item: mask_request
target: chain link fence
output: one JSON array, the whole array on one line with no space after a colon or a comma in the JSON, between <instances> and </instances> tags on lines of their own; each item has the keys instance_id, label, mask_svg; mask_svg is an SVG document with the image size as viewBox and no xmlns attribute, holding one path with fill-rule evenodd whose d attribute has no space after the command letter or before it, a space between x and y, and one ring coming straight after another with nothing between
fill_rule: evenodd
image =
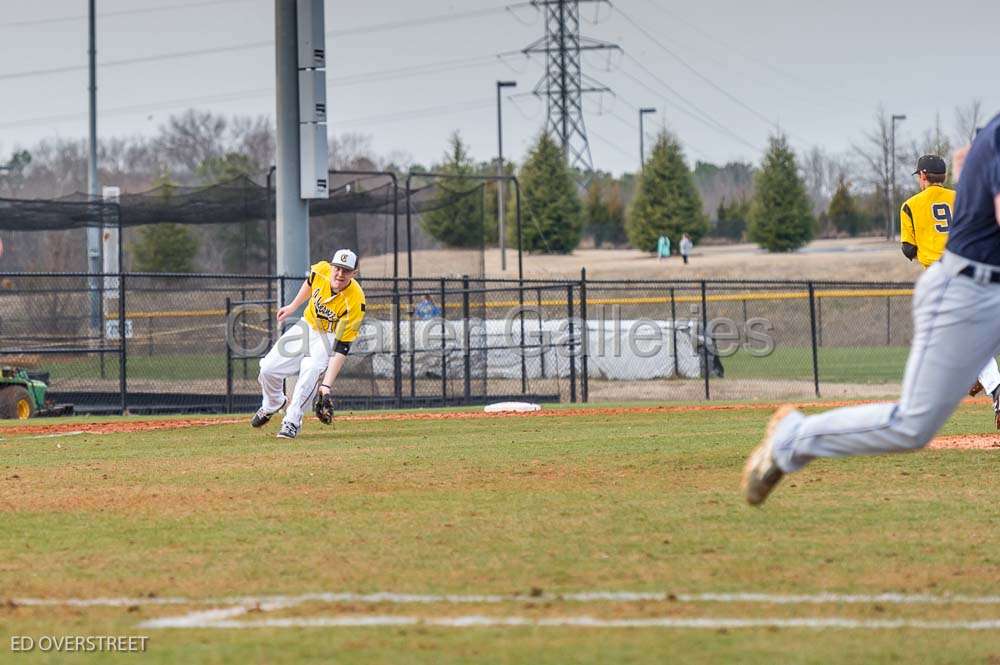
<instances>
[{"instance_id":1,"label":"chain link fence","mask_svg":"<svg viewBox=\"0 0 1000 665\"><path fill-rule=\"evenodd\" d=\"M339 408L377 408L469 404L514 399L553 401L635 401L768 400L822 397L879 397L897 394L912 335L911 284L744 281L503 280L474 277L402 278L360 277L368 302L366 322L335 388ZM299 279L256 275L119 274L97 277L76 273L0 273L0 365L24 367L48 381L52 401L73 404L79 412L213 412L254 410L259 403L258 361L282 332L274 317L279 302L289 302L300 287Z\"/></svg>"}]
</instances>

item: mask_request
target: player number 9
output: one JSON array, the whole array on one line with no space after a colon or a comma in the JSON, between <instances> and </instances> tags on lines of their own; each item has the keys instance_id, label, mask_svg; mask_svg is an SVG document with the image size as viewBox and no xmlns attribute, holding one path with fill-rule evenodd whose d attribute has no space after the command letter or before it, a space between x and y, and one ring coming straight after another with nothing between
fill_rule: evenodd
<instances>
[{"instance_id":1,"label":"player number 9","mask_svg":"<svg viewBox=\"0 0 1000 665\"><path fill-rule=\"evenodd\" d=\"M945 203L939 203L932 206L932 215L934 219L943 223L935 225L935 229L941 233L948 233L952 217L950 206Z\"/></svg>"}]
</instances>

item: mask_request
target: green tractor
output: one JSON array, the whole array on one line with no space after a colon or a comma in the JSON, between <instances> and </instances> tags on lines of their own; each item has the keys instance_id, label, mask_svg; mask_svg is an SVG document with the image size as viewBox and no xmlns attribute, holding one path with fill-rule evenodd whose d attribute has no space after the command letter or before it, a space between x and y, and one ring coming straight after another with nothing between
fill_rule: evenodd
<instances>
[{"instance_id":1,"label":"green tractor","mask_svg":"<svg viewBox=\"0 0 1000 665\"><path fill-rule=\"evenodd\" d=\"M53 405L46 402L45 398L48 387L46 381L31 375L24 369L12 367L0 367L0 419L26 419L38 416L72 414L73 409L72 405Z\"/></svg>"}]
</instances>

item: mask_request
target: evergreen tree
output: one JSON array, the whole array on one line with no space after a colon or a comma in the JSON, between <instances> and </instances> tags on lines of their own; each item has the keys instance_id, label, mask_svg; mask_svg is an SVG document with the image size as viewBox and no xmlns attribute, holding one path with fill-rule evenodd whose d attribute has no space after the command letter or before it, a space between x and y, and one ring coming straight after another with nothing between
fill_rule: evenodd
<instances>
[{"instance_id":1,"label":"evergreen tree","mask_svg":"<svg viewBox=\"0 0 1000 665\"><path fill-rule=\"evenodd\" d=\"M794 251L809 242L814 236L814 221L812 207L802 179L799 174L795 156L783 134L770 138L770 144L761 169L756 175L755 193L750 212L749 239L769 251L776 252Z\"/></svg>"},{"instance_id":2,"label":"evergreen tree","mask_svg":"<svg viewBox=\"0 0 1000 665\"><path fill-rule=\"evenodd\" d=\"M830 223L839 231L848 233L852 237L856 236L863 228L865 220L850 192L849 184L841 176L836 190L831 199L827 212L827 217Z\"/></svg>"},{"instance_id":3,"label":"evergreen tree","mask_svg":"<svg viewBox=\"0 0 1000 665\"><path fill-rule=\"evenodd\" d=\"M198 249L198 240L188 227L170 222L163 222L142 226L138 233L138 239L134 242L130 253L134 258L135 270L142 272L171 272L186 273L194 271L194 259ZM156 186L161 189L162 202L168 204L172 198L175 187L165 172L155 182Z\"/></svg>"},{"instance_id":4,"label":"evergreen tree","mask_svg":"<svg viewBox=\"0 0 1000 665\"><path fill-rule=\"evenodd\" d=\"M488 246L498 246L499 232L499 213L498 200L499 180L489 180L484 183L485 229L485 241ZM504 222L507 238L507 247L516 247L516 228L512 228L516 223L516 202L513 182L506 181L505 191L504 214L505 218ZM496 161L482 162L477 170L479 175L496 177ZM504 159L504 173L509 176L515 174L514 164Z\"/></svg>"},{"instance_id":5,"label":"evergreen tree","mask_svg":"<svg viewBox=\"0 0 1000 665\"><path fill-rule=\"evenodd\" d=\"M432 209L421 215L420 222L424 230L434 238L450 247L480 247L485 241L483 200L484 196L482 184L477 181L465 181L458 179L441 179L436 182L437 195ZM450 175L466 176L475 174L475 166L458 131L449 138L449 148L444 162L434 170Z\"/></svg>"},{"instance_id":6,"label":"evergreen tree","mask_svg":"<svg viewBox=\"0 0 1000 665\"><path fill-rule=\"evenodd\" d=\"M584 204L586 223L586 231L593 237L595 246L599 248L605 243L609 243L613 245L622 243L626 239L624 225L624 208L622 200L621 187L615 182L595 177L588 188Z\"/></svg>"},{"instance_id":7,"label":"evergreen tree","mask_svg":"<svg viewBox=\"0 0 1000 665\"><path fill-rule=\"evenodd\" d=\"M637 192L628 215L626 229L630 243L634 248L649 252L656 251L659 237L665 235L670 239L675 247L683 234L687 233L695 243L708 232L708 221L702 209L702 203L691 174L685 162L681 148L677 139L664 130L658 136L640 178Z\"/></svg>"},{"instance_id":8,"label":"evergreen tree","mask_svg":"<svg viewBox=\"0 0 1000 665\"><path fill-rule=\"evenodd\" d=\"M561 148L547 133L543 133L529 154L520 174L523 199L522 221L523 247L524 251L538 251L548 253L571 253L579 244L583 223L583 213L576 187Z\"/></svg>"},{"instance_id":9,"label":"evergreen tree","mask_svg":"<svg viewBox=\"0 0 1000 665\"><path fill-rule=\"evenodd\" d=\"M750 206L749 202L743 199L739 199L727 206L724 197L718 206L716 216L716 224L712 234L717 237L725 238L740 242L746 230Z\"/></svg>"}]
</instances>

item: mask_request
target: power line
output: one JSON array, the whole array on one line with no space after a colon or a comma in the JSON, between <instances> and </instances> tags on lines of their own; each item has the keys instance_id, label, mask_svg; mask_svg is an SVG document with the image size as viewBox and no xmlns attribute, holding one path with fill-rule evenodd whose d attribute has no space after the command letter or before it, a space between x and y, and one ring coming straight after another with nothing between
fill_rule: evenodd
<instances>
[{"instance_id":1,"label":"power line","mask_svg":"<svg viewBox=\"0 0 1000 665\"><path fill-rule=\"evenodd\" d=\"M426 74L488 65L498 57L506 57L512 54L506 52L487 56L460 58L371 73L329 78L328 83L334 86L345 87L388 80L411 75L417 72ZM272 96L275 92L273 87L242 90L217 94L181 98L102 109L101 116L124 115L139 112L154 111L203 103L218 103L258 97ZM77 119L87 114L86 113L67 113L27 119L0 122L0 128L41 125L50 123ZM524 93L517 96L526 96L531 93Z\"/></svg>"},{"instance_id":2,"label":"power line","mask_svg":"<svg viewBox=\"0 0 1000 665\"><path fill-rule=\"evenodd\" d=\"M630 153L620 147L617 142L611 141L590 129L589 131L590 135L609 146L622 155L626 157L631 161L636 160L636 155Z\"/></svg>"},{"instance_id":3,"label":"power line","mask_svg":"<svg viewBox=\"0 0 1000 665\"><path fill-rule=\"evenodd\" d=\"M746 110L761 120L773 129L777 129L777 124L765 115L742 100L720 86L699 71L678 54L668 47L625 13L619 7L614 7L615 11L634 28L701 80L728 98L742 108Z\"/></svg>"},{"instance_id":4,"label":"power line","mask_svg":"<svg viewBox=\"0 0 1000 665\"><path fill-rule=\"evenodd\" d=\"M376 124L381 124L430 116L445 115L463 111L468 111L495 106L495 97L489 97L484 99L471 100L414 109L379 115L368 115L359 118L335 121L331 122L332 125L341 126Z\"/></svg>"},{"instance_id":5,"label":"power line","mask_svg":"<svg viewBox=\"0 0 1000 665\"><path fill-rule=\"evenodd\" d=\"M98 18L109 18L121 16L152 13L182 9L194 8L227 4L244 3L248 0L208 0L199 2L193 2L182 4L157 6L138 9L131 9L97 13ZM83 21L88 19L88 14L38 19L31 19L4 23L0 24L0 29L57 23Z\"/></svg>"},{"instance_id":6,"label":"power line","mask_svg":"<svg viewBox=\"0 0 1000 665\"><path fill-rule=\"evenodd\" d=\"M711 160L707 154L679 136L675 138L680 142L682 146L699 155L706 160ZM607 111L606 114L616 119L637 133L640 129L635 124L613 111ZM638 107L632 104L626 100L622 99L621 101L638 113ZM644 133L647 139L656 135L652 130L648 130Z\"/></svg>"},{"instance_id":7,"label":"power line","mask_svg":"<svg viewBox=\"0 0 1000 665\"><path fill-rule=\"evenodd\" d=\"M757 152L764 151L760 146L755 145L716 120L710 115L677 91L637 60L626 54L629 59L634 61L648 75L672 94L692 108L693 112L668 100L662 95L625 70L619 70L622 74L645 89L661 97L660 99L677 110L704 125L710 129L733 139Z\"/></svg>"},{"instance_id":8,"label":"power line","mask_svg":"<svg viewBox=\"0 0 1000 665\"><path fill-rule=\"evenodd\" d=\"M534 4L543 8L545 17L545 35L522 49L525 54L545 54L545 72L534 88L535 94L546 99L547 113L545 129L559 141L570 167L585 173L594 170L586 132L581 96L587 93L610 91L606 87L583 74L581 53L594 50L621 50L619 46L582 36L580 29L580 2L602 2L606 0L534 0Z\"/></svg>"},{"instance_id":9,"label":"power line","mask_svg":"<svg viewBox=\"0 0 1000 665\"><path fill-rule=\"evenodd\" d=\"M461 20L484 17L506 12L516 8L532 7L532 2L521 2L503 6L457 13L441 14L424 18L406 19L393 21L347 29L328 31L325 35L332 37L352 36L381 31L444 23Z\"/></svg>"},{"instance_id":10,"label":"power line","mask_svg":"<svg viewBox=\"0 0 1000 665\"><path fill-rule=\"evenodd\" d=\"M274 41L263 41L223 47L216 47L186 51L182 51L120 60L105 61L97 65L101 69L143 63L213 54L217 53L239 51L273 45ZM0 80L7 80L37 76L42 76L89 69L87 65L73 65L60 67L25 71L0 74Z\"/></svg>"},{"instance_id":11,"label":"power line","mask_svg":"<svg viewBox=\"0 0 1000 665\"><path fill-rule=\"evenodd\" d=\"M646 0L646 2L673 19L687 26L707 39L722 47L728 52L733 52L747 60L758 65L787 80L807 88L813 91L827 94L830 92L829 88L822 88L813 81L795 75L773 65L765 60L753 56L737 46L726 42L687 19L669 10L653 0ZM866 103L859 100L853 100L857 103ZM842 95L837 98L843 99Z\"/></svg>"},{"instance_id":12,"label":"power line","mask_svg":"<svg viewBox=\"0 0 1000 665\"><path fill-rule=\"evenodd\" d=\"M448 14L443 14L430 17L395 21L330 31L325 34L329 37L339 37L369 34L375 32L396 30L401 28L462 20L507 12L508 8L530 6L528 1L500 7ZM274 46L274 40L266 40L224 46L171 52L154 55L106 61L97 64L100 69L153 62L239 51ZM86 70L88 65L69 65L59 67L11 72L0 75L0 80L8 80Z\"/></svg>"}]
</instances>

